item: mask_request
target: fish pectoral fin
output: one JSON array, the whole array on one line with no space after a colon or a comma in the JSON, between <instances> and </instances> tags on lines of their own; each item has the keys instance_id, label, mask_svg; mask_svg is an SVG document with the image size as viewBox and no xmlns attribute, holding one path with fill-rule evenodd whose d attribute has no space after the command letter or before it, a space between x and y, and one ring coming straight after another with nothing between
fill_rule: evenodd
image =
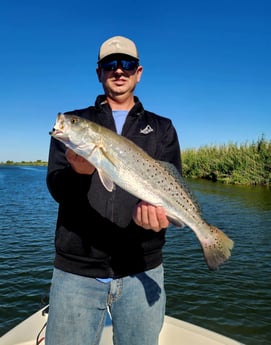
<instances>
[{"instance_id":1,"label":"fish pectoral fin","mask_svg":"<svg viewBox=\"0 0 271 345\"><path fill-rule=\"evenodd\" d=\"M101 153L104 158L114 166L116 166L116 165L113 158L108 154L104 148L105 147L100 146L99 148Z\"/></svg>"},{"instance_id":2,"label":"fish pectoral fin","mask_svg":"<svg viewBox=\"0 0 271 345\"><path fill-rule=\"evenodd\" d=\"M111 157L105 149L102 143L98 143L94 145L94 146L89 154L89 158L95 153L96 156L98 156L100 161L104 159L105 160L111 164L115 167L116 167L116 163L113 158L114 157Z\"/></svg>"},{"instance_id":3,"label":"fish pectoral fin","mask_svg":"<svg viewBox=\"0 0 271 345\"><path fill-rule=\"evenodd\" d=\"M103 170L99 169L97 169L98 174L103 185L109 192L111 192L115 189L115 185L113 181L108 174L106 174Z\"/></svg>"}]
</instances>

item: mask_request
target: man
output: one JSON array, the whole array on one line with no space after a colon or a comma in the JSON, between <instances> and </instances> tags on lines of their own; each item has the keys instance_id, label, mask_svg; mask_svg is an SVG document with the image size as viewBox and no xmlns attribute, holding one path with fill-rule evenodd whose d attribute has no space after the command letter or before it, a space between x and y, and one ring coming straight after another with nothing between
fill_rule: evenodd
<instances>
[{"instance_id":1,"label":"man","mask_svg":"<svg viewBox=\"0 0 271 345\"><path fill-rule=\"evenodd\" d=\"M123 345L157 345L165 310L165 299L162 257L162 248L165 242L165 233L169 223L163 208L150 205L136 198L118 187L112 192L108 192L103 186L95 169L91 164L52 137L50 148L47 179L48 190L59 205L55 242L56 252L50 297L50 306L46 337L46 345L68 345L99 344L107 310L109 310L112 318L114 339L114 344ZM156 159L171 162L181 171L180 148L176 132L170 120L145 110L134 92L136 85L140 80L143 68L139 63L138 51L133 41L119 35L105 41L99 49L97 75L105 94L97 97L95 105L87 108L68 112L89 119L115 131L133 141Z\"/></svg>"}]
</instances>

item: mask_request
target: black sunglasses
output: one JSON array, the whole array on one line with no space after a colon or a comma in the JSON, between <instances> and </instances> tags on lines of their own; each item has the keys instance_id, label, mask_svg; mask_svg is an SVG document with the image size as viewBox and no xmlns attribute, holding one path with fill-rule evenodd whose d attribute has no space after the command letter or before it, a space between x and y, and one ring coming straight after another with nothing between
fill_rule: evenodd
<instances>
[{"instance_id":1,"label":"black sunglasses","mask_svg":"<svg viewBox=\"0 0 271 345\"><path fill-rule=\"evenodd\" d=\"M105 71L114 71L120 66L123 70L130 71L134 70L135 68L139 66L138 61L134 60L113 60L108 62L102 63L99 64L100 68L101 68Z\"/></svg>"}]
</instances>

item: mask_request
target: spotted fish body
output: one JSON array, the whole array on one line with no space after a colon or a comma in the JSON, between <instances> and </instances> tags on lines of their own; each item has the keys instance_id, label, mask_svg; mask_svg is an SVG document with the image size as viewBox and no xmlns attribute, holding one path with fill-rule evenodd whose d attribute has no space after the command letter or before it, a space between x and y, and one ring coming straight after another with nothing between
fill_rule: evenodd
<instances>
[{"instance_id":1,"label":"spotted fish body","mask_svg":"<svg viewBox=\"0 0 271 345\"><path fill-rule=\"evenodd\" d=\"M114 188L115 184L138 198L156 206L162 206L165 210L168 219L174 224L178 226L186 225L193 230L201 245L207 265L212 270L216 269L230 257L233 246L233 241L219 229L207 223L201 216L197 205L178 171L172 164L155 160L133 142L98 124L74 115L64 115L59 113L53 130L50 134L75 152L89 161L96 169L105 188L111 192Z\"/></svg>"}]
</instances>

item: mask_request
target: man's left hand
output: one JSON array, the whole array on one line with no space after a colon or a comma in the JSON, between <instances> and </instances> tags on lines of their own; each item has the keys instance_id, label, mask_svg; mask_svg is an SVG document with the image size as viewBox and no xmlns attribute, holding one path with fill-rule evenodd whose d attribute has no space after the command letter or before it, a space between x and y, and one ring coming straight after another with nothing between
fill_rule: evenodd
<instances>
[{"instance_id":1,"label":"man's left hand","mask_svg":"<svg viewBox=\"0 0 271 345\"><path fill-rule=\"evenodd\" d=\"M141 201L135 208L133 214L133 219L136 224L144 228L145 229L152 230L158 233L161 229L166 228L169 226L169 222L166 216L165 212L163 208L158 206L154 206L145 202Z\"/></svg>"}]
</instances>

